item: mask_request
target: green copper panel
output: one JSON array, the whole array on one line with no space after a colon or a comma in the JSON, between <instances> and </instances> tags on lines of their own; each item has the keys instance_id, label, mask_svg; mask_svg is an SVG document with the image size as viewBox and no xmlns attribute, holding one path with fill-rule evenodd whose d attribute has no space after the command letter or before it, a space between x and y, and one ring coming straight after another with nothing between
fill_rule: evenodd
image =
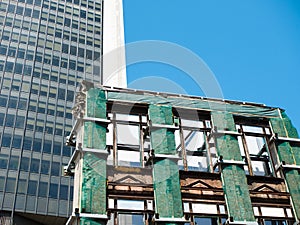
<instances>
[{"instance_id":1,"label":"green copper panel","mask_svg":"<svg viewBox=\"0 0 300 225\"><path fill-rule=\"evenodd\" d=\"M177 218L181 218L183 215L181 195L180 186L179 174L178 169L178 165L174 162L168 159L164 159L159 161L154 164L153 173L154 190L155 196L156 213L159 213L159 217L171 218L172 217Z\"/></svg>"},{"instance_id":2,"label":"green copper panel","mask_svg":"<svg viewBox=\"0 0 300 225\"><path fill-rule=\"evenodd\" d=\"M284 172L289 192L291 195L295 212L298 219L299 221L300 217L300 185L300 171L293 169L294 170L289 170Z\"/></svg>"},{"instance_id":3,"label":"green copper panel","mask_svg":"<svg viewBox=\"0 0 300 225\"><path fill-rule=\"evenodd\" d=\"M224 136L216 137L216 142L217 152L219 156L222 155L224 160L229 160L242 161L242 157L240 151L238 142L237 137L229 135L222 135ZM226 150L224 152L224 149L228 149Z\"/></svg>"},{"instance_id":4,"label":"green copper panel","mask_svg":"<svg viewBox=\"0 0 300 225\"><path fill-rule=\"evenodd\" d=\"M218 136L216 137L216 141L217 151L219 156L222 155L224 160L230 160L241 161L242 159L239 146L238 141L236 136L228 135L221 135L223 136ZM213 126L217 128L217 130L224 131L224 130L229 131L236 131L236 129L233 117L231 114L226 113L212 112L211 114L213 125Z\"/></svg>"},{"instance_id":5,"label":"green copper panel","mask_svg":"<svg viewBox=\"0 0 300 225\"><path fill-rule=\"evenodd\" d=\"M86 106L86 113L87 117L105 118L106 120L106 98L105 93L103 90L95 88L92 88L87 91L87 95L86 100L87 101Z\"/></svg>"},{"instance_id":6,"label":"green copper panel","mask_svg":"<svg viewBox=\"0 0 300 225\"><path fill-rule=\"evenodd\" d=\"M224 112L213 112L211 113L213 125L215 127L217 127L217 130L223 130L232 131L236 131L235 123L232 114L231 114Z\"/></svg>"},{"instance_id":7,"label":"green copper panel","mask_svg":"<svg viewBox=\"0 0 300 225\"><path fill-rule=\"evenodd\" d=\"M167 159L155 159L153 169L153 181L155 200L155 206L156 213L158 213L160 218L179 218L183 217L183 213L182 204L180 184L179 174L177 162L171 160L166 158ZM161 154L176 155L176 150L174 132L175 131L164 128L155 128L151 130L151 143L154 150L155 154ZM173 120L172 107L167 106L149 105L149 114L152 124L171 125L173 124ZM161 224L172 224L176 225L176 223L158 223Z\"/></svg>"},{"instance_id":8,"label":"green copper panel","mask_svg":"<svg viewBox=\"0 0 300 225\"><path fill-rule=\"evenodd\" d=\"M164 97L160 95L156 95L152 93L139 93L135 92L129 93L119 92L107 90L107 97L109 101L112 100L112 101L116 100L121 101L135 102L147 104L160 105L167 104L175 108L178 107L194 109L199 110L212 111L219 111L221 112L225 110L236 115L241 115L255 117L278 117L278 112L277 108L266 107L261 105L254 105L244 104L240 102L232 103L227 103L221 100L207 99L193 98L182 96L183 97L175 96L170 96Z\"/></svg>"},{"instance_id":9,"label":"green copper panel","mask_svg":"<svg viewBox=\"0 0 300 225\"><path fill-rule=\"evenodd\" d=\"M107 222L104 220L100 220L89 218L81 218L80 221L80 225L105 225Z\"/></svg>"},{"instance_id":10,"label":"green copper panel","mask_svg":"<svg viewBox=\"0 0 300 225\"><path fill-rule=\"evenodd\" d=\"M294 211L298 220L300 219L300 171L296 169L284 169L284 174L288 188L293 204ZM278 155L281 162L283 161L287 164L292 165L300 165L300 148L299 144L291 143L287 141L283 142L278 142L277 147ZM274 133L277 133L279 137L298 138L299 136L297 131L286 114L285 112L281 112L281 118L275 118L270 120L272 128Z\"/></svg>"},{"instance_id":11,"label":"green copper panel","mask_svg":"<svg viewBox=\"0 0 300 225\"><path fill-rule=\"evenodd\" d=\"M284 123L285 128L288 134L288 137L293 138L298 138L299 136L299 135L296 128L293 125L291 121L285 112L282 112L282 116Z\"/></svg>"},{"instance_id":12,"label":"green copper panel","mask_svg":"<svg viewBox=\"0 0 300 225\"><path fill-rule=\"evenodd\" d=\"M173 123L172 108L171 106L161 105L149 105L149 112L150 120L151 120L153 124L163 124L172 125Z\"/></svg>"},{"instance_id":13,"label":"green copper panel","mask_svg":"<svg viewBox=\"0 0 300 225\"><path fill-rule=\"evenodd\" d=\"M158 129L151 131L151 145L155 152L155 154L173 154L173 156L176 152L175 142L174 133L174 132L164 128L160 129Z\"/></svg>"},{"instance_id":14,"label":"green copper panel","mask_svg":"<svg viewBox=\"0 0 300 225\"><path fill-rule=\"evenodd\" d=\"M101 124L96 122L86 121L84 123L84 138L83 147L87 148L100 149L102 150L106 148L106 125Z\"/></svg>"},{"instance_id":15,"label":"green copper panel","mask_svg":"<svg viewBox=\"0 0 300 225\"><path fill-rule=\"evenodd\" d=\"M234 221L256 221L253 213L251 201L245 173L242 166L234 165L227 165L222 168L221 175L228 211L230 217L233 217Z\"/></svg>"},{"instance_id":16,"label":"green copper panel","mask_svg":"<svg viewBox=\"0 0 300 225\"><path fill-rule=\"evenodd\" d=\"M83 169L82 173L83 177L82 188L81 211L85 213L102 214L106 214L106 160L91 153L85 153L83 159Z\"/></svg>"},{"instance_id":17,"label":"green copper panel","mask_svg":"<svg viewBox=\"0 0 300 225\"><path fill-rule=\"evenodd\" d=\"M254 213L253 213L251 201L247 182L245 172L243 169L243 166L226 164L228 165L222 165L221 175L226 202L229 215L235 221L255 221ZM216 144L218 155L222 155L224 160L228 160L241 161L242 157L240 151L237 137L233 135L223 135L216 138ZM225 112L212 112L211 116L213 124L219 130L236 131L233 115Z\"/></svg>"}]
</instances>

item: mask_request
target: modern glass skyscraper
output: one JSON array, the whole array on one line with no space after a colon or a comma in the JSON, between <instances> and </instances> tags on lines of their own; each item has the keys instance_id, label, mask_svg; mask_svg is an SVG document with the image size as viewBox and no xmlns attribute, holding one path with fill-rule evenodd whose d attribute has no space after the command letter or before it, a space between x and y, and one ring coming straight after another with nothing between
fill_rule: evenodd
<instances>
[{"instance_id":1,"label":"modern glass skyscraper","mask_svg":"<svg viewBox=\"0 0 300 225\"><path fill-rule=\"evenodd\" d=\"M101 62L99 58L102 53L102 13L103 7L102 0L1 0L0 5L0 137L1 150L0 155L0 221L8 220L13 217L16 221L23 216L37 221L43 224L62 224L70 214L73 188L71 178L61 176L63 166L68 163L72 150L64 144L65 139L72 127L72 117L71 110L73 103L77 82L81 79L97 82L101 82Z\"/></svg>"}]
</instances>

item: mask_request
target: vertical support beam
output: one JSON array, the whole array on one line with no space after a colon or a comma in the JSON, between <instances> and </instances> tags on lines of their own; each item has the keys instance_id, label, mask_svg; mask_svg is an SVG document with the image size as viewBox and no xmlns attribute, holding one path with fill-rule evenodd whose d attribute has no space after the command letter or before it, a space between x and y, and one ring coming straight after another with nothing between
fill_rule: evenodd
<instances>
[{"instance_id":1,"label":"vertical support beam","mask_svg":"<svg viewBox=\"0 0 300 225\"><path fill-rule=\"evenodd\" d=\"M181 118L179 118L179 126L180 138L181 148L183 163L184 170L187 171L188 169L187 161L187 157L185 143L184 132L182 128L182 125Z\"/></svg>"},{"instance_id":2,"label":"vertical support beam","mask_svg":"<svg viewBox=\"0 0 300 225\"><path fill-rule=\"evenodd\" d=\"M150 128L151 144L155 154L165 155L165 157L158 158L154 158L153 175L155 202L156 207L155 209L157 214L159 214L159 218L166 218L165 222L156 222L159 224L182 224L179 222L168 222L167 218L174 218L180 220L183 216L182 202L181 195L179 175L177 160L171 159L176 153L176 149L174 131L166 128L158 128L152 129ZM149 115L152 124L167 125L173 125L173 120L172 107L167 106L149 105Z\"/></svg>"},{"instance_id":3,"label":"vertical support beam","mask_svg":"<svg viewBox=\"0 0 300 225\"><path fill-rule=\"evenodd\" d=\"M232 217L234 221L255 222L255 219L252 207L248 186L246 177L245 172L242 165L226 164L221 164L221 176L229 217ZM233 135L228 134L224 134L224 135L216 137L216 147L218 155L223 157L223 160L241 161L242 159L238 143L237 137ZM218 130L236 131L233 115L226 112L212 112L211 116L214 127L217 127Z\"/></svg>"},{"instance_id":4,"label":"vertical support beam","mask_svg":"<svg viewBox=\"0 0 300 225\"><path fill-rule=\"evenodd\" d=\"M94 152L83 152L82 183L81 204L80 213L88 213L106 216L106 210L107 199L106 194L106 167L107 155L105 151L106 147L106 136L107 124L95 121L84 121L84 126L83 148L86 149L92 149ZM102 90L94 88L90 88L87 92L86 101L86 117L106 119L106 101L105 92ZM85 217L81 217L80 222L81 225L105 225L107 221L104 219L98 219Z\"/></svg>"},{"instance_id":5,"label":"vertical support beam","mask_svg":"<svg viewBox=\"0 0 300 225\"><path fill-rule=\"evenodd\" d=\"M300 219L300 171L292 168L286 169L283 168L283 172L288 189L291 196L292 203L295 215L298 222ZM291 121L285 113L279 110L279 118L272 118L270 121L272 128L273 132L278 134L279 137L295 138L299 138L298 132L292 125ZM278 141L276 145L279 158L282 164L286 164L300 166L300 147L291 145L291 143L287 141Z\"/></svg>"}]
</instances>

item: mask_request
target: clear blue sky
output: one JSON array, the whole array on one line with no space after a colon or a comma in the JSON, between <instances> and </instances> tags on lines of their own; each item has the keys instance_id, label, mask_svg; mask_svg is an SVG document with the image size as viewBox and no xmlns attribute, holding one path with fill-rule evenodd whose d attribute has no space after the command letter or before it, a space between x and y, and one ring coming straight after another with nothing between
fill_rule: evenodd
<instances>
[{"instance_id":1,"label":"clear blue sky","mask_svg":"<svg viewBox=\"0 0 300 225\"><path fill-rule=\"evenodd\" d=\"M202 58L212 71L220 84L224 98L228 99L262 103L271 106L284 108L300 132L300 103L299 99L300 87L300 0L228 0L224 1L208 0L188 0L184 1L174 0L123 0L124 8L125 32L126 43L144 40L161 40L175 43L189 49ZM140 63L128 66L128 82L132 83L141 77L154 76L160 76L172 81L182 88L186 93L193 95L203 95L203 93L192 80L182 74L183 72L171 66L155 63ZM145 89L159 89L159 83L156 88L144 86Z\"/></svg>"}]
</instances>

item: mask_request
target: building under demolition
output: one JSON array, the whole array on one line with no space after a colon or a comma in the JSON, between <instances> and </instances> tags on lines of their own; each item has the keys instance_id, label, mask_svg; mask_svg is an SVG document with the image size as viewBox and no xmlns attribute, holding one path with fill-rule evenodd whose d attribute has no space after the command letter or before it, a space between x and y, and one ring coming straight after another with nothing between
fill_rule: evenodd
<instances>
[{"instance_id":1,"label":"building under demolition","mask_svg":"<svg viewBox=\"0 0 300 225\"><path fill-rule=\"evenodd\" d=\"M87 82L83 82L77 95L73 113L76 121L67 142L77 148L65 170L66 175L74 176L74 190L73 213L67 224L112 224L116 225L165 224L203 224L208 225L227 224L250 224L279 225L296 224L300 217L300 141L296 130L282 109L257 104L206 98L98 86Z\"/></svg>"}]
</instances>

